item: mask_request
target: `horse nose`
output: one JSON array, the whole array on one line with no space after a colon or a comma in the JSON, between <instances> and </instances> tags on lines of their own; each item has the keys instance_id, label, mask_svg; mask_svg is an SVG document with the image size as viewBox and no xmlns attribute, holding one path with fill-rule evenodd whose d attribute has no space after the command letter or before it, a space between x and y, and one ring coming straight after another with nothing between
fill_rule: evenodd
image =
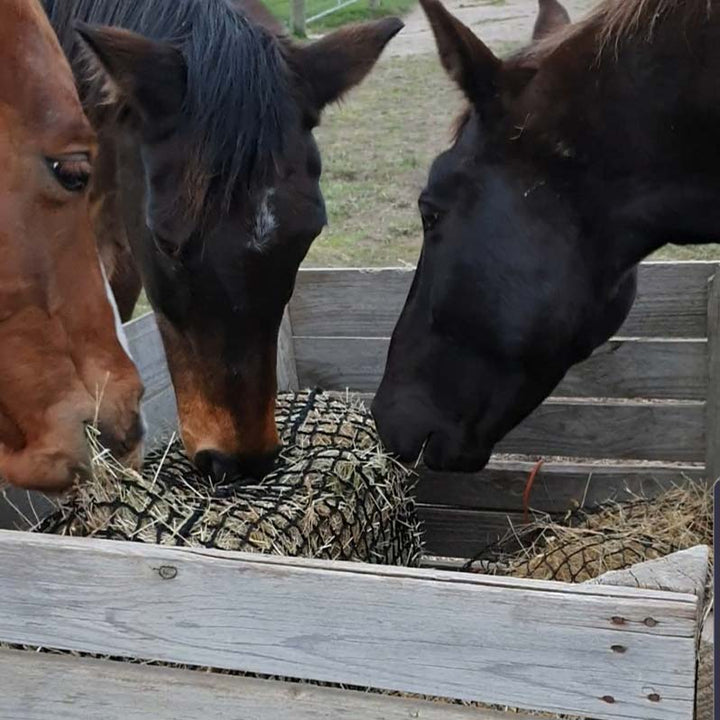
<instances>
[{"instance_id":1,"label":"horse nose","mask_svg":"<svg viewBox=\"0 0 720 720\"><path fill-rule=\"evenodd\" d=\"M271 452L258 455L229 455L213 450L202 450L195 455L195 465L202 474L211 478L217 482L228 482L243 479L250 481L260 479L270 472L274 467L279 451L279 447Z\"/></svg>"},{"instance_id":2,"label":"horse nose","mask_svg":"<svg viewBox=\"0 0 720 720\"><path fill-rule=\"evenodd\" d=\"M122 434L118 434L117 429L108 427L103 424L99 424L99 440L102 446L108 448L116 458L122 460L136 453L142 442L145 432L145 425L142 417L140 413L136 412L133 415L126 431Z\"/></svg>"},{"instance_id":3,"label":"horse nose","mask_svg":"<svg viewBox=\"0 0 720 720\"><path fill-rule=\"evenodd\" d=\"M421 411L410 404L397 403L393 400L388 402L385 395L378 393L373 401L371 409L380 438L386 450L402 462L412 462L418 459L425 440L429 432L424 421L424 415Z\"/></svg>"}]
</instances>

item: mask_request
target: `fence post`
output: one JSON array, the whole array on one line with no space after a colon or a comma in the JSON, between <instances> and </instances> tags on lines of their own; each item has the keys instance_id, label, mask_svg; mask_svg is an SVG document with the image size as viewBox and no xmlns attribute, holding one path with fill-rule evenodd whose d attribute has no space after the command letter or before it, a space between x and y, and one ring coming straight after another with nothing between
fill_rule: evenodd
<instances>
[{"instance_id":1,"label":"fence post","mask_svg":"<svg viewBox=\"0 0 720 720\"><path fill-rule=\"evenodd\" d=\"M306 15L305 0L292 0L291 26L293 34L303 37L306 35Z\"/></svg>"},{"instance_id":2,"label":"fence post","mask_svg":"<svg viewBox=\"0 0 720 720\"><path fill-rule=\"evenodd\" d=\"M720 265L718 265L715 273L709 281L708 294L708 385L706 403L706 470L707 480L713 484L720 476Z\"/></svg>"}]
</instances>

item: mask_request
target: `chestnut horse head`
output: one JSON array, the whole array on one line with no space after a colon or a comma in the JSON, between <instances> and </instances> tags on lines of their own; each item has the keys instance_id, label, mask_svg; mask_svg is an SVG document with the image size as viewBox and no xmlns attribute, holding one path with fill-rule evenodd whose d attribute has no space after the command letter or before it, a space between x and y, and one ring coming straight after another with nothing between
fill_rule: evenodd
<instances>
[{"instance_id":1,"label":"chestnut horse head","mask_svg":"<svg viewBox=\"0 0 720 720\"><path fill-rule=\"evenodd\" d=\"M385 445L405 459L416 459L422 452L429 467L471 471L483 468L495 444L548 396L568 370L618 330L633 303L637 263L665 243L717 243L720 230L720 0L605 0L587 20L571 26L557 3L545 1L545 17L535 30L541 38L503 62L436 0L420 0L434 30L443 66L469 101L451 148L436 158L419 201L424 228L423 248L410 293L392 338L386 369L373 409Z\"/></svg>"},{"instance_id":2,"label":"chestnut horse head","mask_svg":"<svg viewBox=\"0 0 720 720\"><path fill-rule=\"evenodd\" d=\"M71 71L42 8L36 0L6 0L0 4L0 348L0 478L21 487L60 491L89 468L84 426L97 421L102 440L121 458L136 455L143 434L138 405L143 390L137 372L119 341L116 322L100 265L89 212L88 189L95 152L95 136L81 108Z\"/></svg>"},{"instance_id":3,"label":"chestnut horse head","mask_svg":"<svg viewBox=\"0 0 720 720\"><path fill-rule=\"evenodd\" d=\"M214 476L261 475L272 465L279 445L274 416L277 338L283 310L291 295L299 264L327 221L320 185L321 159L312 133L324 108L362 80L403 23L393 18L345 28L307 45L296 45L284 35L260 4L220 0L45 0L49 15L81 79L84 104L96 128L113 132L124 213L142 217L128 237L161 332L178 404L181 434L188 453L202 471ZM82 73L91 54L95 73ZM83 43L77 43L75 28L79 29Z\"/></svg>"}]
</instances>

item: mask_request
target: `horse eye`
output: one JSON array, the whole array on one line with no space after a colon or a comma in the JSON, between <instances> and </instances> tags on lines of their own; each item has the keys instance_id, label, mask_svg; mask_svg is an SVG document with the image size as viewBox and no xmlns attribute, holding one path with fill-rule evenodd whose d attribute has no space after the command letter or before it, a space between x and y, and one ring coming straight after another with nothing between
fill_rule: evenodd
<instances>
[{"instance_id":1,"label":"horse eye","mask_svg":"<svg viewBox=\"0 0 720 720\"><path fill-rule=\"evenodd\" d=\"M422 221L423 229L425 233L429 232L437 225L441 218L441 212L436 208L424 202L420 202L420 210Z\"/></svg>"},{"instance_id":2,"label":"horse eye","mask_svg":"<svg viewBox=\"0 0 720 720\"><path fill-rule=\"evenodd\" d=\"M180 257L181 248L178 244L154 232L153 233L153 238L156 246L161 253L174 260L176 260Z\"/></svg>"},{"instance_id":3,"label":"horse eye","mask_svg":"<svg viewBox=\"0 0 720 720\"><path fill-rule=\"evenodd\" d=\"M69 192L74 193L81 193L86 189L90 181L92 168L89 155L86 153L79 153L57 158L47 158L47 163L55 178L62 187Z\"/></svg>"}]
</instances>

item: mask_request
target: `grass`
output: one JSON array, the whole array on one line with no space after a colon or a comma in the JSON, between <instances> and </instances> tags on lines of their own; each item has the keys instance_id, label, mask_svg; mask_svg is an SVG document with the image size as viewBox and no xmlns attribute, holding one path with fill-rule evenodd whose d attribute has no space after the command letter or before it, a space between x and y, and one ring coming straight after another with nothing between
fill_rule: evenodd
<instances>
[{"instance_id":1,"label":"grass","mask_svg":"<svg viewBox=\"0 0 720 720\"><path fill-rule=\"evenodd\" d=\"M424 184L431 161L450 141L451 121L463 105L459 94L448 80L434 56L408 57L382 61L361 86L353 91L345 102L327 110L317 134L324 165L322 187L328 211L329 225L310 250L306 263L313 266L394 265L416 261L421 241L421 227L416 203L418 195Z\"/></svg>"},{"instance_id":2,"label":"grass","mask_svg":"<svg viewBox=\"0 0 720 720\"><path fill-rule=\"evenodd\" d=\"M376 8L371 8L368 0L356 0L358 1L307 25L307 33L312 36L348 23L356 22L393 15L404 15L416 4L417 0L378 0ZM291 14L291 0L266 0L264 3L276 17L289 26ZM338 0L306 0L306 17L310 18L314 15L331 8L338 4Z\"/></svg>"}]
</instances>

